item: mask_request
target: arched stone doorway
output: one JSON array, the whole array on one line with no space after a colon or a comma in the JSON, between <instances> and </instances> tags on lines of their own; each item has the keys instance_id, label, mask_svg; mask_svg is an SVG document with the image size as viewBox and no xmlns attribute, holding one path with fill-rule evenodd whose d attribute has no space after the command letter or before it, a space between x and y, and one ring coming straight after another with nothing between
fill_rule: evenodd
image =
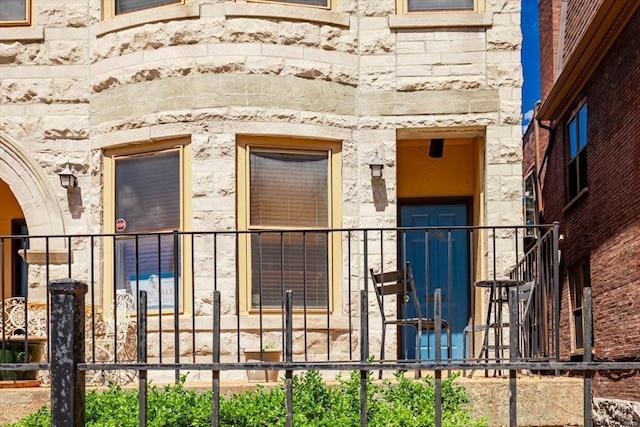
<instances>
[{"instance_id":1,"label":"arched stone doorway","mask_svg":"<svg viewBox=\"0 0 640 427\"><path fill-rule=\"evenodd\" d=\"M0 131L0 235L5 236L25 233L28 228L29 236L64 235L64 228L62 214L51 184L41 169L20 146L17 141ZM5 297L22 293L21 286L26 277L21 277L19 272L21 260L16 258L20 241L15 239L2 239L2 256L4 260L4 268L0 275L2 282L0 289ZM28 264L41 264L44 257L45 243L44 239L29 239ZM49 254L65 254L63 239L54 239L49 242Z\"/></svg>"}]
</instances>

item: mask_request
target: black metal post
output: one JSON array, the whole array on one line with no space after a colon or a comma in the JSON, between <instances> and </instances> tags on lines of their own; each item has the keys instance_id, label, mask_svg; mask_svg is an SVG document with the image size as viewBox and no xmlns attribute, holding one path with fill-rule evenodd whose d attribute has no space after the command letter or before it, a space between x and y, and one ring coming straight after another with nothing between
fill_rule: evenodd
<instances>
[{"instance_id":1,"label":"black metal post","mask_svg":"<svg viewBox=\"0 0 640 427\"><path fill-rule=\"evenodd\" d=\"M221 307L221 296L220 291L216 290L214 291L213 310L213 344L212 348L213 358L213 363L216 364L220 363L220 329ZM212 427L218 427L219 423L220 397L220 369L214 369L212 373Z\"/></svg>"},{"instance_id":2,"label":"black metal post","mask_svg":"<svg viewBox=\"0 0 640 427\"><path fill-rule=\"evenodd\" d=\"M147 314L148 300L146 291L141 290L138 294L137 315L137 363L147 363ZM138 371L139 379L138 389L139 399L139 427L145 427L147 424L147 376L148 372L145 368Z\"/></svg>"},{"instance_id":3,"label":"black metal post","mask_svg":"<svg viewBox=\"0 0 640 427\"><path fill-rule=\"evenodd\" d=\"M442 301L440 288L436 288L434 291L434 300L435 342L435 360L438 365L442 358L442 342L441 344L442 327L441 323L442 317L441 309ZM436 366L435 373L435 427L442 427L442 388L441 379L442 371ZM418 340L422 339L418 336Z\"/></svg>"},{"instance_id":4,"label":"black metal post","mask_svg":"<svg viewBox=\"0 0 640 427\"><path fill-rule=\"evenodd\" d=\"M180 365L180 337L179 314L181 302L179 298L180 294L179 282L180 268L180 237L178 231L174 229L173 234L173 268L174 278L173 289L174 295L173 299L174 305L173 310L174 308L174 361L176 365ZM180 369L175 369L175 383L177 384L180 379ZM158 305L162 306L161 293L160 296L160 304ZM162 329L162 325L160 322L160 329Z\"/></svg>"},{"instance_id":5,"label":"black metal post","mask_svg":"<svg viewBox=\"0 0 640 427\"><path fill-rule=\"evenodd\" d=\"M360 353L361 351L360 359L362 363L366 362L369 356L368 339L368 293L366 289L360 291ZM367 408L367 388L368 370L360 370L360 415L361 427L367 427L367 421L368 417ZM365 274L365 282L368 283L367 279Z\"/></svg>"},{"instance_id":6,"label":"black metal post","mask_svg":"<svg viewBox=\"0 0 640 427\"><path fill-rule=\"evenodd\" d=\"M553 314L554 322L554 361L560 361L560 344L559 333L560 311L561 297L560 293L559 262L558 254L559 246L559 223L555 222L553 225L553 239L552 243L553 277L554 307L554 316ZM559 372L557 369L555 375L559 376Z\"/></svg>"},{"instance_id":7,"label":"black metal post","mask_svg":"<svg viewBox=\"0 0 640 427\"><path fill-rule=\"evenodd\" d=\"M293 309L292 290L287 290L285 293L285 328L286 332L285 353L285 360L288 364L292 362L293 317ZM285 376L286 398L286 427L293 427L293 397L292 382L293 370L289 369L285 369Z\"/></svg>"},{"instance_id":8,"label":"black metal post","mask_svg":"<svg viewBox=\"0 0 640 427\"><path fill-rule=\"evenodd\" d=\"M69 278L50 281L48 285L48 291L51 296L51 321L55 327L51 329L51 345L52 349L51 370L51 413L53 426L85 426L85 372L78 369L78 364L84 362L85 354L85 336L84 325L85 321L84 304L84 297L87 292L87 284Z\"/></svg>"},{"instance_id":9,"label":"black metal post","mask_svg":"<svg viewBox=\"0 0 640 427\"><path fill-rule=\"evenodd\" d=\"M518 330L518 287L509 289L508 301L510 313L509 320L509 335L510 339L509 350L509 361L512 363L516 362L518 354L518 345L519 341ZM509 372L510 396L509 401L509 411L510 427L517 427L517 373L515 369L510 369Z\"/></svg>"},{"instance_id":10,"label":"black metal post","mask_svg":"<svg viewBox=\"0 0 640 427\"><path fill-rule=\"evenodd\" d=\"M591 287L584 287L584 326L583 328L584 334L583 342L584 352L584 361L588 363L592 362L592 342L593 334L592 330L593 326L592 319L592 291ZM590 371L585 371L584 380L584 427L592 427L592 379L593 375Z\"/></svg>"}]
</instances>

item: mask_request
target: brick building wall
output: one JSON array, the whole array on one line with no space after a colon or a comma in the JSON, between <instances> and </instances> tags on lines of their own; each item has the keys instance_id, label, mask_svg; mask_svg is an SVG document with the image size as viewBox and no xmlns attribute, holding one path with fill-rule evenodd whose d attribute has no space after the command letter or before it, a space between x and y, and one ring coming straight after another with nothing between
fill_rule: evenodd
<instances>
[{"instance_id":1,"label":"brick building wall","mask_svg":"<svg viewBox=\"0 0 640 427\"><path fill-rule=\"evenodd\" d=\"M555 123L544 191L545 221L559 221L565 239L562 245L562 275L561 356L566 359L571 356L571 322L567 269L586 260L590 261L593 298L595 357L601 360L627 360L640 358L640 335L636 332L640 327L640 200L639 172L640 158L640 124L637 119L640 103L640 58L637 54L637 33L634 29L640 27L640 11L636 11L630 21L606 54L581 93L576 94L570 110L586 97L588 105L588 192L571 203L567 200L565 184L566 151L564 137L568 114ZM612 399L639 400L640 375L619 374L596 376L594 383L594 396ZM543 78L548 70L550 60L548 54L541 57ZM592 13L591 5L588 1L587 10L571 18L571 23ZM549 88L548 81L543 80L543 87ZM541 18L545 15L541 1ZM577 27L570 30L576 33Z\"/></svg>"},{"instance_id":2,"label":"brick building wall","mask_svg":"<svg viewBox=\"0 0 640 427\"><path fill-rule=\"evenodd\" d=\"M634 16L593 75L588 88L590 115L593 124L590 128L590 137L594 143L589 153L591 213L592 221L592 251L591 261L594 302L594 330L596 341L596 357L600 359L634 359L640 357L640 295L640 171L640 122L636 119L640 108L640 58L637 54L638 35L636 30L640 24L640 10ZM640 377L623 375L618 378L597 378L595 384L596 395L639 401Z\"/></svg>"},{"instance_id":3,"label":"brick building wall","mask_svg":"<svg viewBox=\"0 0 640 427\"><path fill-rule=\"evenodd\" d=\"M541 82L541 99L545 99L548 95L552 88L555 80L555 76L559 31L561 3L562 0L539 0L539 23Z\"/></svg>"},{"instance_id":4,"label":"brick building wall","mask_svg":"<svg viewBox=\"0 0 640 427\"><path fill-rule=\"evenodd\" d=\"M565 27L565 34L563 54L563 63L570 57L579 41L583 36L589 24L593 19L597 11L603 3L603 0L573 0L567 2L567 17Z\"/></svg>"}]
</instances>

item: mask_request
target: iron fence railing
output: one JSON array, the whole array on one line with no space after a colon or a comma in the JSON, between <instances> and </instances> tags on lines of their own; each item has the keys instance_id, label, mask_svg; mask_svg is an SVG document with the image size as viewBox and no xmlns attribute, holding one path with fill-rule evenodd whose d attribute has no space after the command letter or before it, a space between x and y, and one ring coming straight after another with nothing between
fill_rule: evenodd
<instances>
[{"instance_id":1,"label":"iron fence railing","mask_svg":"<svg viewBox=\"0 0 640 427\"><path fill-rule=\"evenodd\" d=\"M482 329L465 334L465 327L485 324L487 295L473 283L514 275L537 282L534 309L528 314L531 318L529 350L520 349L517 355L550 360L556 355L557 321L551 314L557 292L553 252L554 226L542 226L535 230L541 237L535 247L524 254L525 227L449 227L301 230L137 233L61 236L0 236L0 250L12 251L12 266L1 263L1 312L16 289L22 289L23 310L0 319L2 346L9 334L50 336L50 306L46 284L55 279L70 278L88 283L85 307L87 338L87 360L98 362L123 362L135 360L135 308L138 290L147 290L149 307L148 332L151 338L148 356L159 363L194 363L211 357L213 291L220 291L222 299L220 333L225 344L221 361L241 363L243 349L275 347L285 353L285 291L293 291L294 361L358 361L359 302L361 289L367 292L367 301L375 301L369 271L385 272L411 261L423 318L434 318L434 289L441 289L442 318L450 323L454 339L451 361L465 361L477 355L482 344ZM414 346L416 338L410 327L392 331L384 361L435 359L434 331L427 330L417 356ZM381 343L375 339L381 329L379 309L372 303L367 313L371 318L371 354L378 354ZM390 301L386 306L390 316L415 316L409 305ZM6 277L13 277L20 260L20 284L8 283ZM23 330L15 331L16 321L22 319Z\"/></svg>"},{"instance_id":2,"label":"iron fence railing","mask_svg":"<svg viewBox=\"0 0 640 427\"><path fill-rule=\"evenodd\" d=\"M20 246L18 256L25 261L23 280L22 311L7 312L11 290L6 281L8 266L2 262L0 373L42 371L53 387L84 388L85 376L92 380L138 381L141 405L141 425L144 425L146 383L150 375L172 373L176 381L185 370L212 381L214 421L221 380L243 378L246 370L282 369L289 396L293 371L317 369L330 373L356 369L362 372L362 424L366 425L366 382L368 370L432 370L435 375L436 396L440 396L442 370L510 372L512 419L515 423L516 371L572 371L584 374L587 388L594 370L630 369L628 364L559 361L559 335L558 226L554 225L535 227L536 241L530 241L531 230L520 227L463 227L185 232L67 236L0 236L0 250ZM375 357L380 350L381 319L370 278L370 269L383 274L410 260L424 316L436 320L415 352L416 336L402 329L391 331L385 360ZM516 284L535 283L527 305L520 305L517 286L500 295L505 318L485 317L487 307L497 300L474 283L509 280ZM242 360L242 350L252 346L263 353L272 341L282 354L276 361ZM6 350L16 342L28 355L32 345L42 345L45 350L41 360L8 360ZM453 353L449 358L440 319L449 321L458 346L462 340L470 349L469 354ZM75 334L69 360L61 358L61 334ZM504 329L504 343L493 342L485 337L489 326ZM390 313L405 317L404 298L392 301ZM458 301L462 301L463 325L454 324ZM62 364L71 361L71 377L62 378ZM441 402L436 398L436 420L441 420ZM54 415L65 413L52 401ZM494 351L500 345L507 353ZM9 244L19 238L22 245ZM483 349L486 357L476 359ZM456 291L466 296L457 300ZM288 399L288 414L293 413Z\"/></svg>"}]
</instances>

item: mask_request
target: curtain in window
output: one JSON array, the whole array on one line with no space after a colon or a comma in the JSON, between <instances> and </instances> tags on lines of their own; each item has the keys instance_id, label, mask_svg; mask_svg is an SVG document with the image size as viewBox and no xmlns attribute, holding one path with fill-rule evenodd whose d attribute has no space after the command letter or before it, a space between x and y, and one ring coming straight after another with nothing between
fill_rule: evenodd
<instances>
[{"instance_id":1,"label":"curtain in window","mask_svg":"<svg viewBox=\"0 0 640 427\"><path fill-rule=\"evenodd\" d=\"M0 0L0 21L26 21L27 17L26 16L26 0Z\"/></svg>"},{"instance_id":2,"label":"curtain in window","mask_svg":"<svg viewBox=\"0 0 640 427\"><path fill-rule=\"evenodd\" d=\"M252 304L255 309L261 302L263 307L281 307L284 290L293 290L294 304L298 307L326 307L328 299L328 237L326 232L312 230L305 232L287 232L285 228L324 228L329 226L328 153L288 153L252 150L250 154L250 224L253 229L264 227L285 227L282 232L265 231L251 236L252 292Z\"/></svg>"},{"instance_id":3,"label":"curtain in window","mask_svg":"<svg viewBox=\"0 0 640 427\"><path fill-rule=\"evenodd\" d=\"M119 14L141 10L164 5L173 4L178 4L182 2L179 0L115 0L116 6L116 15Z\"/></svg>"},{"instance_id":4,"label":"curtain in window","mask_svg":"<svg viewBox=\"0 0 640 427\"><path fill-rule=\"evenodd\" d=\"M474 0L407 0L407 7L408 11L447 10L474 10Z\"/></svg>"}]
</instances>

